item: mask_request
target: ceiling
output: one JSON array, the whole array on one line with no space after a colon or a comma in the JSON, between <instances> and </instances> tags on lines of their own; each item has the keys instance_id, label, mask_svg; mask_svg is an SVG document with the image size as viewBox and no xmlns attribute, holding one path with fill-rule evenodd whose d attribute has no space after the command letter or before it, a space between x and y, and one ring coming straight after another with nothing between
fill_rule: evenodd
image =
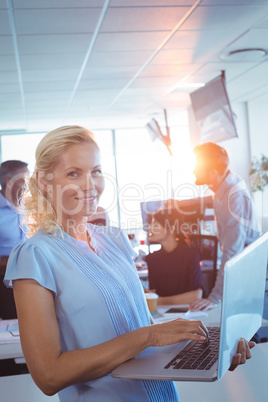
<instances>
[{"instance_id":1,"label":"ceiling","mask_svg":"<svg viewBox=\"0 0 268 402\"><path fill-rule=\"evenodd\" d=\"M20 130L29 132L48 130L63 124L83 124L90 128L113 128L145 125L152 117L161 119L165 108L170 114L189 107L190 103L189 93L194 90L191 85L195 83L206 83L220 74L225 69L228 94L232 102L268 99L268 57L253 61L248 60L232 61L225 57L227 53L233 50L249 48L261 48L268 51L268 0L73 0L0 0L0 131L5 132ZM181 87L173 90L177 84Z\"/></svg>"}]
</instances>

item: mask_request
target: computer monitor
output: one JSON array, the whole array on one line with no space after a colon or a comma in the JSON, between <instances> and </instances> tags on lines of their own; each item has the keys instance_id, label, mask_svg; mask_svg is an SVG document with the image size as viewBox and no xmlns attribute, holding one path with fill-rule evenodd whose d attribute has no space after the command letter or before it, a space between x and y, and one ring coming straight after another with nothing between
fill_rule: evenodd
<instances>
[{"instance_id":1,"label":"computer monitor","mask_svg":"<svg viewBox=\"0 0 268 402\"><path fill-rule=\"evenodd\" d=\"M165 204L166 200L156 200L158 201L153 201L141 202L140 205L142 220L143 226L143 230L147 232L148 228L148 214L152 213L156 211L165 207Z\"/></svg>"},{"instance_id":2,"label":"computer monitor","mask_svg":"<svg viewBox=\"0 0 268 402\"><path fill-rule=\"evenodd\" d=\"M178 216L179 222L184 225L182 229L184 230L185 234L200 234L200 221L204 219L204 214L201 210L201 206L199 212L196 207L194 213L192 210L192 206L186 207L188 206L181 206L180 209L177 209L176 213ZM166 200L158 200L152 201L141 202L140 205L142 219L143 225L143 230L147 232L148 230L148 215L160 209L164 209L165 207Z\"/></svg>"},{"instance_id":3,"label":"computer monitor","mask_svg":"<svg viewBox=\"0 0 268 402\"><path fill-rule=\"evenodd\" d=\"M200 143L211 141L214 142L218 142L238 136L233 114L231 107L226 88L225 77L224 71L220 76L211 81L204 86L195 91L190 94L191 101L194 114L200 133Z\"/></svg>"}]
</instances>

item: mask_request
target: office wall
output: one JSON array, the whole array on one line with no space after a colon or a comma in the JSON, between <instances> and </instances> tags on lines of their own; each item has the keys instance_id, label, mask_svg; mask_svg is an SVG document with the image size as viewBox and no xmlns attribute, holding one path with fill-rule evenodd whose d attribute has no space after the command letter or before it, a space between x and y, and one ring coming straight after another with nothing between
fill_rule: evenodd
<instances>
[{"instance_id":1,"label":"office wall","mask_svg":"<svg viewBox=\"0 0 268 402\"><path fill-rule=\"evenodd\" d=\"M251 160L251 153L249 135L248 115L247 104L244 102L240 102L238 103L232 103L232 109L236 116L236 124L238 133L238 137L227 140L220 143L220 145L224 146L227 150L230 156L230 168L242 177L246 179L246 180L249 185L249 175Z\"/></svg>"},{"instance_id":2,"label":"office wall","mask_svg":"<svg viewBox=\"0 0 268 402\"><path fill-rule=\"evenodd\" d=\"M230 156L230 168L246 180L249 190L250 188L250 182L249 173L253 156L260 156L261 153L268 155L268 101L256 101L248 103L244 102L231 103L232 109L236 116L236 123L238 131L238 137L223 141L219 144L226 148ZM264 231L268 230L268 189L264 192L251 193L255 203L260 220L261 230ZM194 145L199 142L191 110L189 112L189 125L192 141L195 141Z\"/></svg>"},{"instance_id":3,"label":"office wall","mask_svg":"<svg viewBox=\"0 0 268 402\"><path fill-rule=\"evenodd\" d=\"M250 153L249 130L248 123L247 106L245 102L241 102L232 104L232 109L236 116L236 123L238 131L238 138L232 138L228 140L220 142L219 145L224 146L230 154L231 165L231 169L233 170L242 177L249 181L250 159L251 161ZM193 112L192 107L188 109L189 122L189 126L191 142L192 147L200 143L200 136L197 124L196 123Z\"/></svg>"},{"instance_id":4,"label":"office wall","mask_svg":"<svg viewBox=\"0 0 268 402\"><path fill-rule=\"evenodd\" d=\"M253 156L260 157L261 154L268 156L268 99L262 99L252 101L248 103L249 131L250 129L250 142L252 158ZM253 194L256 205L259 213L261 217L261 223L263 232L268 230L268 188L263 192L257 192Z\"/></svg>"},{"instance_id":5,"label":"office wall","mask_svg":"<svg viewBox=\"0 0 268 402\"><path fill-rule=\"evenodd\" d=\"M268 100L255 100L257 101L252 101L248 103L249 127L251 135L250 136L250 141L252 156L260 156L261 152L268 156Z\"/></svg>"}]
</instances>

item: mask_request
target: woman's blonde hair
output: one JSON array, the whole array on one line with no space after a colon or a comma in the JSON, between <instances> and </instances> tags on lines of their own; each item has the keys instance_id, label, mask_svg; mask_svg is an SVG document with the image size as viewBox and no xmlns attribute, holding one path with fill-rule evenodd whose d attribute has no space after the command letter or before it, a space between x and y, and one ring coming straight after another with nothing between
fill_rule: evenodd
<instances>
[{"instance_id":1,"label":"woman's blonde hair","mask_svg":"<svg viewBox=\"0 0 268 402\"><path fill-rule=\"evenodd\" d=\"M84 127L76 126L63 126L52 131L45 135L37 147L35 155L36 159L35 169L31 177L28 181L27 186L23 195L21 205L22 212L25 216L24 220L28 228L28 236L32 236L40 227L47 233L54 235L62 228L60 223L58 222L55 210L45 196L38 186L37 179L37 172L41 171L47 174L52 172L57 164L61 155L71 146L76 144L87 143L94 144L98 150L99 149L92 133Z\"/></svg>"}]
</instances>

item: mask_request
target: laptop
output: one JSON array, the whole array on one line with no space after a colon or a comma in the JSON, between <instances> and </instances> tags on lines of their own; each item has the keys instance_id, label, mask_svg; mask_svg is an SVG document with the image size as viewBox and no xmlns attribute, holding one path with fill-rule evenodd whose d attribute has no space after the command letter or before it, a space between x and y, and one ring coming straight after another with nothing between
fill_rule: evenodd
<instances>
[{"instance_id":1,"label":"laptop","mask_svg":"<svg viewBox=\"0 0 268 402\"><path fill-rule=\"evenodd\" d=\"M268 231L264 235L248 246L241 252L226 262L224 272L224 283L220 327L209 328L210 338L209 343L189 341L182 341L176 344L162 347L149 347L134 358L120 365L112 371L112 376L122 378L185 381L211 381L220 380L231 365L232 358L236 353L239 340L243 337L249 341L258 330L262 323L267 265L268 251Z\"/></svg>"}]
</instances>

